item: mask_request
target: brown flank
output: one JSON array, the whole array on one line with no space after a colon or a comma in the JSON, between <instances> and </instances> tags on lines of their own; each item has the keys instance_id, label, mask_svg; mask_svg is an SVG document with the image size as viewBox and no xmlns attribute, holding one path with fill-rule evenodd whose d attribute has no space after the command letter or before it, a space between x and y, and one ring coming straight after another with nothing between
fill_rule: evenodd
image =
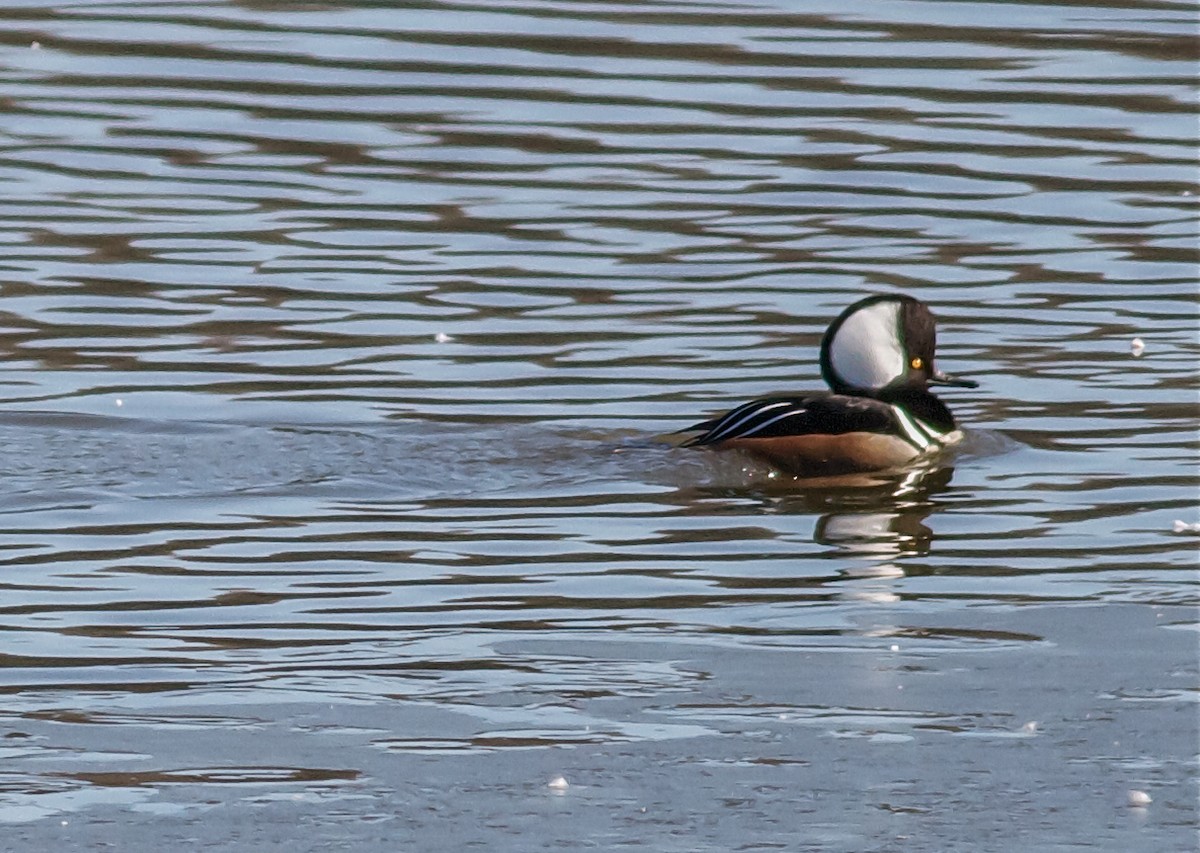
<instances>
[{"instance_id":1,"label":"brown flank","mask_svg":"<svg viewBox=\"0 0 1200 853\"><path fill-rule=\"evenodd\" d=\"M855 432L833 435L808 435L756 438L736 438L713 445L719 450L737 449L766 462L780 471L799 476L823 476L874 471L902 466L920 454L910 444L894 436L863 432Z\"/></svg>"}]
</instances>

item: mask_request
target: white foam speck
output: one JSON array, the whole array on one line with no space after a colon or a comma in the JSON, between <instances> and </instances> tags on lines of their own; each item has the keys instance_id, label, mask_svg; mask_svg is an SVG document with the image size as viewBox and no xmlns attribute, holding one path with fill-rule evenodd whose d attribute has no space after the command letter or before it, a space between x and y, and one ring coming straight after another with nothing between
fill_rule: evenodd
<instances>
[{"instance_id":1,"label":"white foam speck","mask_svg":"<svg viewBox=\"0 0 1200 853\"><path fill-rule=\"evenodd\" d=\"M1131 352L1134 357L1140 357L1145 350L1145 344L1143 340L1139 338L1135 338L1131 341L1130 346Z\"/></svg>"},{"instance_id":2,"label":"white foam speck","mask_svg":"<svg viewBox=\"0 0 1200 853\"><path fill-rule=\"evenodd\" d=\"M551 789L561 791L569 788L569 784L565 777L560 775L552 779L547 783L547 787Z\"/></svg>"},{"instance_id":3,"label":"white foam speck","mask_svg":"<svg viewBox=\"0 0 1200 853\"><path fill-rule=\"evenodd\" d=\"M1173 529L1175 533L1181 533L1200 534L1200 523L1190 523L1180 520L1175 520L1173 524Z\"/></svg>"},{"instance_id":4,"label":"white foam speck","mask_svg":"<svg viewBox=\"0 0 1200 853\"><path fill-rule=\"evenodd\" d=\"M1132 807L1143 807L1149 805L1152 801L1151 796L1144 791L1138 790L1128 790L1128 804Z\"/></svg>"},{"instance_id":5,"label":"white foam speck","mask_svg":"<svg viewBox=\"0 0 1200 853\"><path fill-rule=\"evenodd\" d=\"M443 332L437 332L434 337L435 342L440 343L447 343L453 341L453 337Z\"/></svg>"}]
</instances>

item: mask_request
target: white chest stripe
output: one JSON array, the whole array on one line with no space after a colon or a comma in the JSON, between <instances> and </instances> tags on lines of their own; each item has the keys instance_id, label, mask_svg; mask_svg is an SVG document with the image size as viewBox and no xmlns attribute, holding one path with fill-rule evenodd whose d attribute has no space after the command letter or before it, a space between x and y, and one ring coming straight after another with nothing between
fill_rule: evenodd
<instances>
[{"instance_id":1,"label":"white chest stripe","mask_svg":"<svg viewBox=\"0 0 1200 853\"><path fill-rule=\"evenodd\" d=\"M933 446L943 444L944 433L938 431L923 421L911 416L900 407L893 405L892 410L895 415L908 442L923 452Z\"/></svg>"},{"instance_id":2,"label":"white chest stripe","mask_svg":"<svg viewBox=\"0 0 1200 853\"><path fill-rule=\"evenodd\" d=\"M936 442L940 444L946 444L947 433L944 433L934 428L926 422L913 418L918 426L923 430Z\"/></svg>"}]
</instances>

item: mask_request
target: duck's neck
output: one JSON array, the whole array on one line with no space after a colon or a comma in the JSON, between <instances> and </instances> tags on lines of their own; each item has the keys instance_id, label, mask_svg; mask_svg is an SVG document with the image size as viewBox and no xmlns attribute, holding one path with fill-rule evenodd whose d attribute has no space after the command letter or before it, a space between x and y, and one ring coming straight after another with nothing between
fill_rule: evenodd
<instances>
[{"instance_id":1,"label":"duck's neck","mask_svg":"<svg viewBox=\"0 0 1200 853\"><path fill-rule=\"evenodd\" d=\"M948 432L956 428L954 417L946 405L936 396L926 389L902 388L903 389L885 390L875 395L877 399L901 407L921 420L941 431Z\"/></svg>"}]
</instances>

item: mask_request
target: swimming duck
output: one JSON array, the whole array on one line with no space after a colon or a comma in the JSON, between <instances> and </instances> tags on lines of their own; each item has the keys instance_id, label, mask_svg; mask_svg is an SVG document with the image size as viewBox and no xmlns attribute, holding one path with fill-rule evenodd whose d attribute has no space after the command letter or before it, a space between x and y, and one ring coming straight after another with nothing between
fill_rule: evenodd
<instances>
[{"instance_id":1,"label":"swimming duck","mask_svg":"<svg viewBox=\"0 0 1200 853\"><path fill-rule=\"evenodd\" d=\"M866 297L845 309L826 330L820 348L820 372L832 391L769 397L748 402L719 417L695 425L681 432L700 431L681 446L741 450L786 473L802 477L819 477L898 468L962 439L950 409L928 389L930 385L976 388L976 381L952 376L935 368L936 323L926 304L909 296L883 294Z\"/></svg>"}]
</instances>

